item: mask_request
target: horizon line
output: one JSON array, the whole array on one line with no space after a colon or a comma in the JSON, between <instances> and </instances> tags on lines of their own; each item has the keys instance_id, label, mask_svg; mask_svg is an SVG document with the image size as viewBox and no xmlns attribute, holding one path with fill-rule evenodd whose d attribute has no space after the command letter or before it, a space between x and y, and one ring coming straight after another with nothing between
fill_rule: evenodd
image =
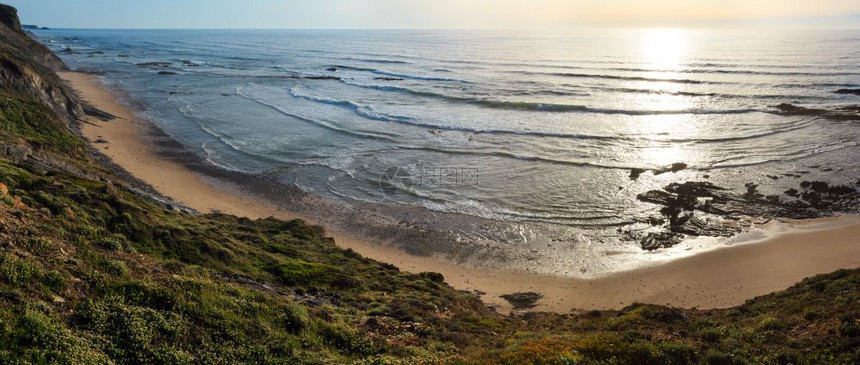
<instances>
[{"instance_id":1,"label":"horizon line","mask_svg":"<svg viewBox=\"0 0 860 365\"><path fill-rule=\"evenodd\" d=\"M373 28L369 27L243 27L133 27L126 28L108 27L81 27L53 26L33 23L21 24L40 27L32 30L44 30L44 28L61 30L65 29L70 30L495 30L561 30L566 29L631 28L684 28L688 29L705 28L722 28L801 27L825 29L860 29L860 13L842 14L752 18L714 18L692 19L629 19L614 21L592 21L575 24L548 26L538 26L530 25L499 27L386 27ZM841 18L848 20L859 19L851 24L803 24L820 22Z\"/></svg>"}]
</instances>

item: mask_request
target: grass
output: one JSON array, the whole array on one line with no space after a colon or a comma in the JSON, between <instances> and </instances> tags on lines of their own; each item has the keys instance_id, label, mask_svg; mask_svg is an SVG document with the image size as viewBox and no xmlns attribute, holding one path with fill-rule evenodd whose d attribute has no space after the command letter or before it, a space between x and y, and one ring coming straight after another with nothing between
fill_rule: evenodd
<instances>
[{"instance_id":1,"label":"grass","mask_svg":"<svg viewBox=\"0 0 860 365\"><path fill-rule=\"evenodd\" d=\"M82 155L84 143L63 125L58 123L57 118L52 111L40 103L0 92L0 139L6 143L22 145L25 143L36 148L47 146L62 153L69 154Z\"/></svg>"}]
</instances>

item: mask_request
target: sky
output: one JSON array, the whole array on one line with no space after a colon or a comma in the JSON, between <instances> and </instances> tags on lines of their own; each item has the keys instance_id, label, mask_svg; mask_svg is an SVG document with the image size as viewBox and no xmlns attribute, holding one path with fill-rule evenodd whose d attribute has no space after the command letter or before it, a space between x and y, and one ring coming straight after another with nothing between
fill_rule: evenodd
<instances>
[{"instance_id":1,"label":"sky","mask_svg":"<svg viewBox=\"0 0 860 365\"><path fill-rule=\"evenodd\" d=\"M860 0L152 0L142 1L120 0L0 0L18 8L22 23L61 28L360 28L384 29L397 28L490 28L546 28L588 26L659 26L663 27L753 23L785 23L787 18L806 18L806 24L860 27Z\"/></svg>"}]
</instances>

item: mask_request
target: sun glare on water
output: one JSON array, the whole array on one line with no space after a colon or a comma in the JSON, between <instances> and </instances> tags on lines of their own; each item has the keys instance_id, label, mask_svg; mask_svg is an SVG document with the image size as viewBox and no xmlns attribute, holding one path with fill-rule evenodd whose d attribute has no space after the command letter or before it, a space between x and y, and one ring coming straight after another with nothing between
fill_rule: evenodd
<instances>
[{"instance_id":1,"label":"sun glare on water","mask_svg":"<svg viewBox=\"0 0 860 365\"><path fill-rule=\"evenodd\" d=\"M644 63L648 64L655 69L670 71L675 71L680 67L686 57L689 47L689 38L686 30L669 28L652 29L642 30L642 34L639 43L638 51Z\"/></svg>"},{"instance_id":2,"label":"sun glare on water","mask_svg":"<svg viewBox=\"0 0 860 365\"><path fill-rule=\"evenodd\" d=\"M691 123L691 115L681 113L696 107L690 97L676 94L685 90L685 83L669 82L631 81L629 88L651 89L656 93L644 93L630 94L631 99L625 101L639 110L655 111L655 115L641 118L641 122L631 128L631 133L653 140L647 147L640 150L637 156L631 156L631 159L642 165L651 166L663 166L676 162L685 161L693 151L678 144L660 142L660 140L673 139L679 131L694 132L689 129L694 127L695 123ZM684 79L685 75L679 72L685 67L691 43L688 31L681 29L660 28L642 30L634 54L643 68L650 71L640 71L638 76L650 79ZM664 112L678 112L682 114L659 114Z\"/></svg>"}]
</instances>

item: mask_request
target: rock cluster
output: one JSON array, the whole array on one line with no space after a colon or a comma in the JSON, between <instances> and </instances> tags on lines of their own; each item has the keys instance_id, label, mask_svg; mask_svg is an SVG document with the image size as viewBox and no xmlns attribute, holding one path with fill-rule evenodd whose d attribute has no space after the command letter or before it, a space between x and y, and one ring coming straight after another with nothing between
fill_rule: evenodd
<instances>
[{"instance_id":1,"label":"rock cluster","mask_svg":"<svg viewBox=\"0 0 860 365\"><path fill-rule=\"evenodd\" d=\"M773 218L811 218L829 215L835 212L854 212L860 205L860 195L854 187L845 185L832 186L824 181L803 181L799 186L785 191L785 198L778 195L770 195L766 196L758 191L758 184L746 183L744 193L733 192L708 182L691 182L673 183L660 190L652 190L638 195L637 199L644 202L660 205L660 218L652 218L647 221L653 226L662 228L634 238L639 240L642 249L649 250L670 247L680 243L684 236L702 236L727 237L739 233L743 225L741 220L767 220Z\"/></svg>"}]
</instances>

